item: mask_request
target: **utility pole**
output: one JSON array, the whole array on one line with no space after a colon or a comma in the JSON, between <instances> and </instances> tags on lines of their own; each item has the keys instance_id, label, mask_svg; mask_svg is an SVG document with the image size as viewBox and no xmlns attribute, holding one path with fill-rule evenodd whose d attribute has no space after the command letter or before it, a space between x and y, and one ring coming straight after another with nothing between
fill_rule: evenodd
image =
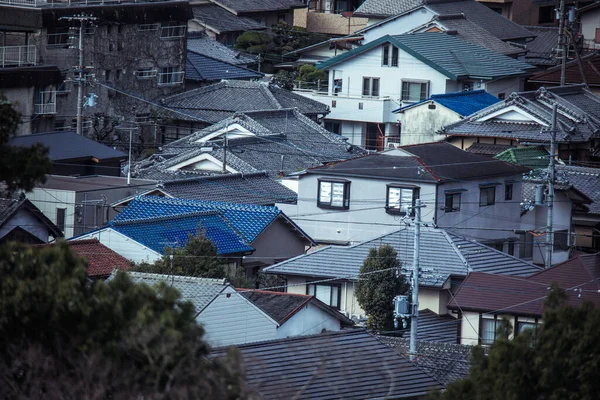
<instances>
[{"instance_id":1,"label":"utility pole","mask_svg":"<svg viewBox=\"0 0 600 400\"><path fill-rule=\"evenodd\" d=\"M130 183L131 175L131 171L132 145L132 138L133 128L129 128L129 144L128 163L127 180L127 184L129 187Z\"/></svg>"},{"instance_id":2,"label":"utility pole","mask_svg":"<svg viewBox=\"0 0 600 400\"><path fill-rule=\"evenodd\" d=\"M223 173L227 173L227 159L228 139L228 135L229 123L227 123L226 128L223 145L223 160L222 171Z\"/></svg>"},{"instance_id":3,"label":"utility pole","mask_svg":"<svg viewBox=\"0 0 600 400\"><path fill-rule=\"evenodd\" d=\"M557 117L557 105L556 102L553 106L552 118L550 162L548 168L548 190L547 205L548 209L547 216L546 247L546 254L545 267L549 269L552 265L552 255L554 246L553 223L553 213L554 191L555 169L555 156Z\"/></svg>"},{"instance_id":4,"label":"utility pole","mask_svg":"<svg viewBox=\"0 0 600 400\"><path fill-rule=\"evenodd\" d=\"M567 42L565 39L565 0L560 0L559 11L558 9L559 25L558 48L562 54L561 63L561 68L560 85L563 86L565 85L566 77L566 71L567 49L568 51Z\"/></svg>"},{"instance_id":5,"label":"utility pole","mask_svg":"<svg viewBox=\"0 0 600 400\"><path fill-rule=\"evenodd\" d=\"M412 297L412 303L410 340L409 355L411 360L415 359L417 355L417 338L419 307L418 299L419 279L419 267L420 245L421 210L422 207L420 199L416 199L414 208L415 214L414 244L413 257Z\"/></svg>"}]
</instances>

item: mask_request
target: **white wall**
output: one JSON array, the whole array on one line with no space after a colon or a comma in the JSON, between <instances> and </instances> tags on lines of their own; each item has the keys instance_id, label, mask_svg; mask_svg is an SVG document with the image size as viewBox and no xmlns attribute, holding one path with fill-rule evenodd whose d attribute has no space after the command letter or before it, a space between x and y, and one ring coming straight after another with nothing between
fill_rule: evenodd
<instances>
[{"instance_id":1,"label":"white wall","mask_svg":"<svg viewBox=\"0 0 600 400\"><path fill-rule=\"evenodd\" d=\"M467 345L477 345L479 342L479 313L473 312L463 312L462 315L460 339L460 344Z\"/></svg>"},{"instance_id":2,"label":"white wall","mask_svg":"<svg viewBox=\"0 0 600 400\"><path fill-rule=\"evenodd\" d=\"M65 226L64 237L69 238L73 236L75 220L75 199L76 193L73 191L39 188L34 188L31 192L27 193L27 198L49 219L56 224L57 208L65 208Z\"/></svg>"},{"instance_id":3,"label":"white wall","mask_svg":"<svg viewBox=\"0 0 600 400\"><path fill-rule=\"evenodd\" d=\"M365 44L386 35L397 35L405 33L428 22L436 15L431 11L425 8L423 8L411 12L379 26L369 30L363 34L364 39L363 42ZM368 22L371 23L371 18Z\"/></svg>"},{"instance_id":4,"label":"white wall","mask_svg":"<svg viewBox=\"0 0 600 400\"><path fill-rule=\"evenodd\" d=\"M277 324L251 304L241 295L231 288L227 288L230 295L222 294L216 297L214 301L208 305L197 318L197 322L203 326L206 332L204 338L213 347L240 344L275 339L277 334Z\"/></svg>"},{"instance_id":5,"label":"white wall","mask_svg":"<svg viewBox=\"0 0 600 400\"><path fill-rule=\"evenodd\" d=\"M277 329L276 338L280 339L293 336L298 336L318 334L324 331L339 331L341 327L341 321L330 314L309 303L303 307L303 309L295 313L291 318L286 321Z\"/></svg>"},{"instance_id":6,"label":"white wall","mask_svg":"<svg viewBox=\"0 0 600 400\"><path fill-rule=\"evenodd\" d=\"M154 251L126 236L110 228L105 228L100 230L91 232L87 234L77 237L78 240L97 238L102 244L124 257L136 263L145 262L152 263L162 257L160 254Z\"/></svg>"},{"instance_id":7,"label":"white wall","mask_svg":"<svg viewBox=\"0 0 600 400\"><path fill-rule=\"evenodd\" d=\"M417 144L443 140L445 136L436 134L436 132L446 125L459 121L462 117L455 112L435 102L428 102L406 110L402 115L401 145ZM430 104L434 105L436 109L429 109Z\"/></svg>"},{"instance_id":8,"label":"white wall","mask_svg":"<svg viewBox=\"0 0 600 400\"><path fill-rule=\"evenodd\" d=\"M600 28L600 9L596 9L584 13L580 15L581 28L581 32L583 35L585 40L589 40L594 41L595 37L596 28Z\"/></svg>"}]
</instances>

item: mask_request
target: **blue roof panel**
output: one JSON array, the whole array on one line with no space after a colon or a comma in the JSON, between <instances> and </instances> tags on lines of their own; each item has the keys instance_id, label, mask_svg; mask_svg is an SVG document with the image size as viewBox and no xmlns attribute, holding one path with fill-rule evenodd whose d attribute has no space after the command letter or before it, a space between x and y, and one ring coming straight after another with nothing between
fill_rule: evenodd
<instances>
[{"instance_id":1,"label":"blue roof panel","mask_svg":"<svg viewBox=\"0 0 600 400\"><path fill-rule=\"evenodd\" d=\"M429 98L420 102L399 108L392 112L399 112L430 101L433 100L464 117L468 116L485 108L501 101L501 100L483 90L478 90L474 91L467 91L443 94L434 94Z\"/></svg>"}]
</instances>

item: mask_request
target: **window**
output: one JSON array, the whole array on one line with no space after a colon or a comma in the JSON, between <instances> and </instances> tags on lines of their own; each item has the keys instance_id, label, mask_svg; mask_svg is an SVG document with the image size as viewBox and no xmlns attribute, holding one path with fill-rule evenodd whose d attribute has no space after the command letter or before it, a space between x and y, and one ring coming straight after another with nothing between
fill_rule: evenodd
<instances>
[{"instance_id":1,"label":"window","mask_svg":"<svg viewBox=\"0 0 600 400\"><path fill-rule=\"evenodd\" d=\"M350 182L341 180L337 181L333 180L319 180L318 185L318 191L317 206L323 208L327 208L348 209L349 207Z\"/></svg>"},{"instance_id":2,"label":"window","mask_svg":"<svg viewBox=\"0 0 600 400\"><path fill-rule=\"evenodd\" d=\"M444 211L447 213L460 211L461 201L461 193L459 192L447 192L445 195L445 204Z\"/></svg>"},{"instance_id":3,"label":"window","mask_svg":"<svg viewBox=\"0 0 600 400\"><path fill-rule=\"evenodd\" d=\"M314 296L319 300L328 305L337 309L339 309L340 305L341 295L340 285L311 284L307 284L307 294Z\"/></svg>"},{"instance_id":4,"label":"window","mask_svg":"<svg viewBox=\"0 0 600 400\"><path fill-rule=\"evenodd\" d=\"M106 81L110 81L111 79L111 70L105 70L105 79Z\"/></svg>"},{"instance_id":5,"label":"window","mask_svg":"<svg viewBox=\"0 0 600 400\"><path fill-rule=\"evenodd\" d=\"M540 6L539 9L538 19L538 23L550 23L554 22L555 18L555 6L550 5L552 6Z\"/></svg>"},{"instance_id":6,"label":"window","mask_svg":"<svg viewBox=\"0 0 600 400\"><path fill-rule=\"evenodd\" d=\"M532 234L528 232L526 232L520 235L519 258L533 258L533 250L534 238Z\"/></svg>"},{"instance_id":7,"label":"window","mask_svg":"<svg viewBox=\"0 0 600 400\"><path fill-rule=\"evenodd\" d=\"M186 25L183 25L177 22L168 22L166 23L161 23L160 36L161 39L181 38L185 35Z\"/></svg>"},{"instance_id":8,"label":"window","mask_svg":"<svg viewBox=\"0 0 600 400\"><path fill-rule=\"evenodd\" d=\"M398 48L392 45L384 45L382 48L382 65L387 66L398 67L399 52Z\"/></svg>"},{"instance_id":9,"label":"window","mask_svg":"<svg viewBox=\"0 0 600 400\"><path fill-rule=\"evenodd\" d=\"M47 43L48 47L68 47L71 42L71 36L68 27L56 27L54 28L48 28L47 33Z\"/></svg>"},{"instance_id":10,"label":"window","mask_svg":"<svg viewBox=\"0 0 600 400\"><path fill-rule=\"evenodd\" d=\"M495 186L489 186L487 187L481 187L480 190L480 197L479 206L487 206L494 205L495 203Z\"/></svg>"},{"instance_id":11,"label":"window","mask_svg":"<svg viewBox=\"0 0 600 400\"><path fill-rule=\"evenodd\" d=\"M568 230L556 230L558 231L554 231L554 250L559 251L565 251L569 249L568 242Z\"/></svg>"},{"instance_id":12,"label":"window","mask_svg":"<svg viewBox=\"0 0 600 400\"><path fill-rule=\"evenodd\" d=\"M157 23L153 24L141 24L138 26L138 30L142 32L150 31L154 31L158 30L159 26L159 24L155 24Z\"/></svg>"},{"instance_id":13,"label":"window","mask_svg":"<svg viewBox=\"0 0 600 400\"><path fill-rule=\"evenodd\" d=\"M325 121L324 126L327 131L337 134L341 134L341 123L339 122Z\"/></svg>"},{"instance_id":14,"label":"window","mask_svg":"<svg viewBox=\"0 0 600 400\"><path fill-rule=\"evenodd\" d=\"M184 72L180 71L180 67L164 67L159 70L158 75L158 86L165 85L172 85L179 84L183 83L184 76Z\"/></svg>"},{"instance_id":15,"label":"window","mask_svg":"<svg viewBox=\"0 0 600 400\"><path fill-rule=\"evenodd\" d=\"M505 201L508 201L513 199L513 184L511 183L506 183L505 186Z\"/></svg>"},{"instance_id":16,"label":"window","mask_svg":"<svg viewBox=\"0 0 600 400\"><path fill-rule=\"evenodd\" d=\"M514 256L515 254L515 245L514 241L509 241L508 243L507 254Z\"/></svg>"},{"instance_id":17,"label":"window","mask_svg":"<svg viewBox=\"0 0 600 400\"><path fill-rule=\"evenodd\" d=\"M122 70L118 69L115 72L115 80L120 80L122 74Z\"/></svg>"},{"instance_id":18,"label":"window","mask_svg":"<svg viewBox=\"0 0 600 400\"><path fill-rule=\"evenodd\" d=\"M371 77L363 77L363 93L362 91L363 96L378 97L379 95L379 78Z\"/></svg>"},{"instance_id":19,"label":"window","mask_svg":"<svg viewBox=\"0 0 600 400\"><path fill-rule=\"evenodd\" d=\"M56 211L56 224L60 231L64 233L65 228L66 218L66 209L64 208L57 208Z\"/></svg>"},{"instance_id":20,"label":"window","mask_svg":"<svg viewBox=\"0 0 600 400\"><path fill-rule=\"evenodd\" d=\"M527 330L534 331L534 333L537 329L537 324L534 322L525 322L519 321L517 324L517 334L523 332Z\"/></svg>"},{"instance_id":21,"label":"window","mask_svg":"<svg viewBox=\"0 0 600 400\"><path fill-rule=\"evenodd\" d=\"M497 323L496 319L485 318L481 317L480 324L480 336L482 345L492 345L495 341L496 337L496 333Z\"/></svg>"},{"instance_id":22,"label":"window","mask_svg":"<svg viewBox=\"0 0 600 400\"><path fill-rule=\"evenodd\" d=\"M414 215L414 209L408 209L408 207L413 207L419 195L419 188L401 187L393 185L387 185L386 208L386 212L395 214L406 215L408 211L408 215Z\"/></svg>"},{"instance_id":23,"label":"window","mask_svg":"<svg viewBox=\"0 0 600 400\"><path fill-rule=\"evenodd\" d=\"M358 104L358 108L359 110L363 110L364 108L364 104L363 102L359 102Z\"/></svg>"},{"instance_id":24,"label":"window","mask_svg":"<svg viewBox=\"0 0 600 400\"><path fill-rule=\"evenodd\" d=\"M383 53L382 58L382 65L384 66L388 66L389 64L389 53L390 46L388 45L384 45L382 48Z\"/></svg>"},{"instance_id":25,"label":"window","mask_svg":"<svg viewBox=\"0 0 600 400\"><path fill-rule=\"evenodd\" d=\"M399 53L398 47L392 46L392 57L391 66L394 67L398 67Z\"/></svg>"},{"instance_id":26,"label":"window","mask_svg":"<svg viewBox=\"0 0 600 400\"><path fill-rule=\"evenodd\" d=\"M56 92L52 86L46 86L48 87L40 88L36 89L34 101L34 114L38 115L49 114L56 114Z\"/></svg>"},{"instance_id":27,"label":"window","mask_svg":"<svg viewBox=\"0 0 600 400\"><path fill-rule=\"evenodd\" d=\"M402 86L401 100L409 102L417 102L426 99L428 96L429 84L428 82L403 81Z\"/></svg>"},{"instance_id":28,"label":"window","mask_svg":"<svg viewBox=\"0 0 600 400\"><path fill-rule=\"evenodd\" d=\"M157 76L157 70L152 68L141 68L143 69L138 69L135 73L136 78L139 79L150 79Z\"/></svg>"}]
</instances>

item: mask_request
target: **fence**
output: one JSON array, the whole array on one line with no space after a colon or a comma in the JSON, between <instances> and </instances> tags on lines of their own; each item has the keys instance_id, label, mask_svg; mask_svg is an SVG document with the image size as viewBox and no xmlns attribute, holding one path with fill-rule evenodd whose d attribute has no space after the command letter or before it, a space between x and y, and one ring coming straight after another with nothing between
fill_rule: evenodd
<instances>
[{"instance_id":1,"label":"fence","mask_svg":"<svg viewBox=\"0 0 600 400\"><path fill-rule=\"evenodd\" d=\"M14 66L31 65L36 65L37 61L37 50L35 45L27 45L23 46L8 46L0 47L0 67Z\"/></svg>"}]
</instances>

